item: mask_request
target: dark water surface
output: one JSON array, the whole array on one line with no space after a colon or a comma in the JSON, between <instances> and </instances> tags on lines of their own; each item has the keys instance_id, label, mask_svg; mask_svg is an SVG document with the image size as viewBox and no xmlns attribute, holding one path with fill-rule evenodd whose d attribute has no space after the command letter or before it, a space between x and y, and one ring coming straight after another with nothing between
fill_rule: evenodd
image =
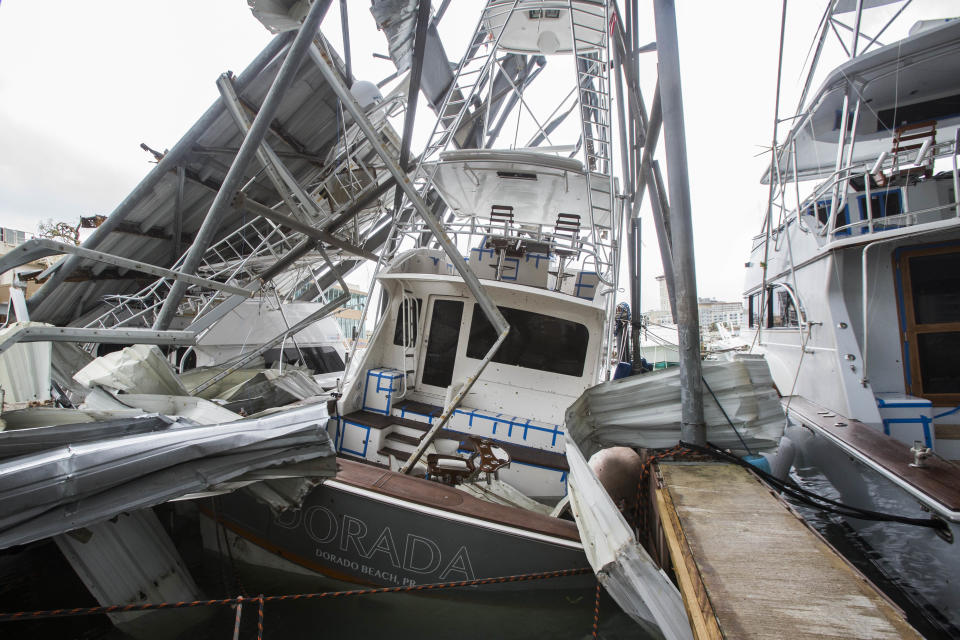
<instances>
[{"instance_id":1,"label":"dark water surface","mask_svg":"<svg viewBox=\"0 0 960 640\"><path fill-rule=\"evenodd\" d=\"M263 638L452 638L467 640L477 638L516 638L587 639L592 635L595 593L590 576L549 579L554 588L529 591L493 591L483 586L424 593L398 593L265 603ZM41 542L0 554L0 607L4 612L98 605L53 542ZM211 597L235 596L241 587L251 595L305 593L357 589L356 585L233 564L217 555L184 548L184 558L204 592ZM130 637L114 628L105 615L0 623L0 639L90 638L117 639ZM232 638L236 610L230 606L204 608L204 621L182 635L167 631L161 618L156 620L156 637L204 640ZM601 590L599 636L607 639L660 637L658 633L645 633ZM258 603L243 603L240 638L257 638ZM176 610L160 616L180 615Z\"/></svg>"},{"instance_id":2,"label":"dark water surface","mask_svg":"<svg viewBox=\"0 0 960 640\"><path fill-rule=\"evenodd\" d=\"M928 563L902 560L909 555L887 554L886 558L879 554L848 524L838 516L788 500L795 510L871 582L899 607L903 610L909 623L927 639L960 638L960 630L949 622L945 616L927 603L925 597L925 583L932 589L940 588L938 581L929 578L938 570L931 556ZM811 467L800 467L793 473L793 479L804 488L820 496L842 501L842 495L821 472ZM906 551L912 544L911 528L907 525L885 522L873 522L861 528L865 532L886 532L890 548ZM880 501L876 510L895 513L898 506ZM917 553L910 553L909 558L917 558Z\"/></svg>"}]
</instances>

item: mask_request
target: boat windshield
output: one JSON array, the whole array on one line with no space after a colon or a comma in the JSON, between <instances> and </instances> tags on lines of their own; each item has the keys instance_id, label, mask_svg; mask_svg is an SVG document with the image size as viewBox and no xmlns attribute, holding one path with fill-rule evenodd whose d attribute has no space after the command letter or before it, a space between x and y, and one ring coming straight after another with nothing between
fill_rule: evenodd
<instances>
[{"instance_id":1,"label":"boat windshield","mask_svg":"<svg viewBox=\"0 0 960 640\"><path fill-rule=\"evenodd\" d=\"M583 374L589 334L584 325L557 317L506 307L498 307L512 329L502 346L492 358L493 362L578 377ZM496 333L479 306L475 305L472 317L467 348L467 357L481 359L496 340Z\"/></svg>"}]
</instances>

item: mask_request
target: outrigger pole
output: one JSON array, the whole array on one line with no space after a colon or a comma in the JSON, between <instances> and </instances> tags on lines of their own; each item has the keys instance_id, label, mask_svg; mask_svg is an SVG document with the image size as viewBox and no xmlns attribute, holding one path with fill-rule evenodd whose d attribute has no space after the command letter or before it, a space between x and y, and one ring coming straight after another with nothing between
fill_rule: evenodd
<instances>
[{"instance_id":1,"label":"outrigger pole","mask_svg":"<svg viewBox=\"0 0 960 640\"><path fill-rule=\"evenodd\" d=\"M664 135L667 158L670 211L670 237L674 276L675 320L678 327L681 391L681 440L700 445L706 444L706 430L703 411L699 324L689 185L675 9L673 0L653 0L659 66L658 83L662 105Z\"/></svg>"}]
</instances>

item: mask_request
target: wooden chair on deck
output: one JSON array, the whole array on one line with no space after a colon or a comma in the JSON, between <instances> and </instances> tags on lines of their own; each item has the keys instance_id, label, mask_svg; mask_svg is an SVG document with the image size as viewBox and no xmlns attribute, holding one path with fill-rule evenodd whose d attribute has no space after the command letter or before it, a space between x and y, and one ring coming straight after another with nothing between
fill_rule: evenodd
<instances>
[{"instance_id":1,"label":"wooden chair on deck","mask_svg":"<svg viewBox=\"0 0 960 640\"><path fill-rule=\"evenodd\" d=\"M565 267L568 260L577 258L580 253L580 242L579 238L581 226L580 216L576 214L559 213L554 226L554 242L553 251L560 259L556 277L555 291L560 291L564 278L570 275L565 273Z\"/></svg>"}]
</instances>

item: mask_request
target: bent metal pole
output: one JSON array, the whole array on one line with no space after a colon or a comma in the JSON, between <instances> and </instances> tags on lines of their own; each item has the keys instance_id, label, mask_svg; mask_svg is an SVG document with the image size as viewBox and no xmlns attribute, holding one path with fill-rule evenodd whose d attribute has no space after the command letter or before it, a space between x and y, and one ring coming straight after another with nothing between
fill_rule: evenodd
<instances>
[{"instance_id":1,"label":"bent metal pole","mask_svg":"<svg viewBox=\"0 0 960 640\"><path fill-rule=\"evenodd\" d=\"M315 47L311 47L310 55L329 84L362 131L373 148L421 218L430 230L463 279L466 286L498 334L498 338L490 348L473 374L468 376L438 419L421 439L418 446L404 464L399 472L409 473L434 438L447 423L453 412L472 387L508 335L510 327L494 302L487 294L477 276L467 265L465 260L432 213L408 177L381 143L377 132L350 92L343 84L321 52Z\"/></svg>"},{"instance_id":2,"label":"bent metal pole","mask_svg":"<svg viewBox=\"0 0 960 640\"><path fill-rule=\"evenodd\" d=\"M232 208L232 200L244 177L247 166L256 154L268 130L279 105L292 82L330 4L331 0L317 0L310 9L293 42L247 134L242 142L235 158L188 252L181 270L185 273L194 274L206 250L220 227L223 215ZM186 283L177 280L173 286L158 315L153 328L159 330L168 328L186 289Z\"/></svg>"},{"instance_id":3,"label":"bent metal pole","mask_svg":"<svg viewBox=\"0 0 960 640\"><path fill-rule=\"evenodd\" d=\"M654 0L655 23L659 68L659 86L661 95L667 162L671 237L679 346L681 389L681 440L701 445L706 443L706 431L703 411L698 307L687 160L675 9L673 0Z\"/></svg>"}]
</instances>

